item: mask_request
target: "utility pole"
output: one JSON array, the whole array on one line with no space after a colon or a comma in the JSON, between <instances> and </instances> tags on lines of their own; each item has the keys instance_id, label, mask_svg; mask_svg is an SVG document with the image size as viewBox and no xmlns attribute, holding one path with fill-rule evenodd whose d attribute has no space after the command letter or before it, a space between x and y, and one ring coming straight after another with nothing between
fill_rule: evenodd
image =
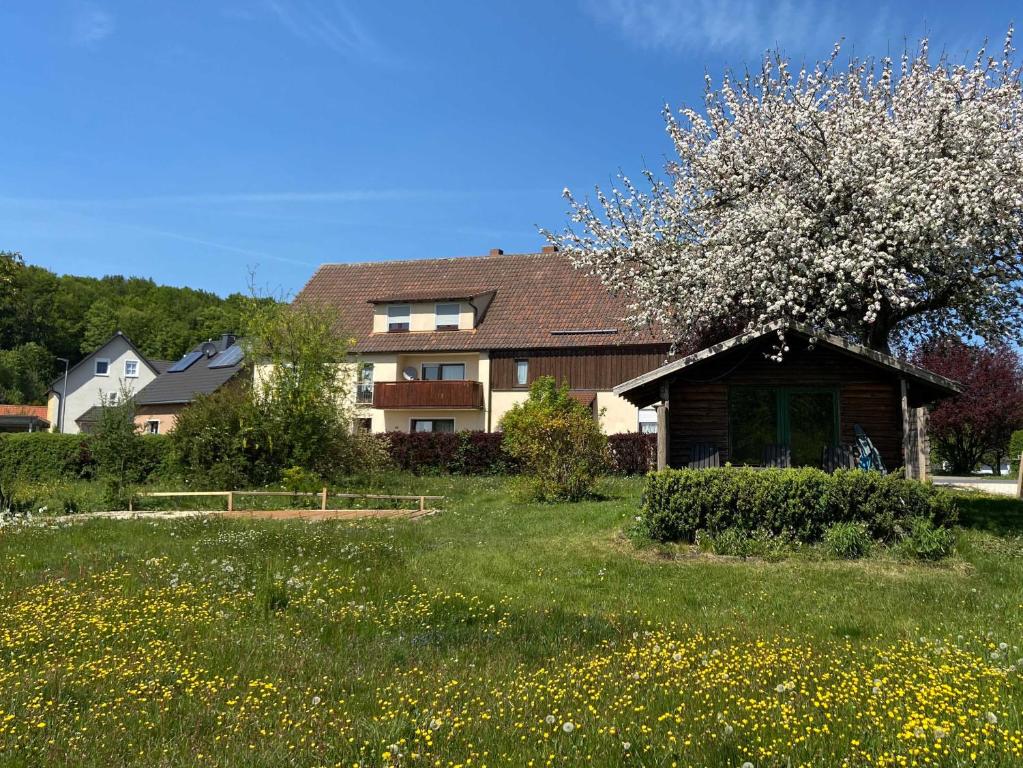
<instances>
[{"instance_id":1,"label":"utility pole","mask_svg":"<svg viewBox=\"0 0 1023 768\"><path fill-rule=\"evenodd\" d=\"M64 433L64 417L66 408L65 403L67 395L67 391L69 364L69 360L65 358L57 358L57 360L64 363L65 369L64 373L63 386L59 402L58 421L58 432Z\"/></svg>"}]
</instances>

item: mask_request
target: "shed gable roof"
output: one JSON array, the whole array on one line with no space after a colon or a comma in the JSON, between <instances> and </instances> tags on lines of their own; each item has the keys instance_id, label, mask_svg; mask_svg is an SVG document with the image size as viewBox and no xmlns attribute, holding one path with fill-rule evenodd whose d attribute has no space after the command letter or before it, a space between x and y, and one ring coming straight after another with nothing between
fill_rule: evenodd
<instances>
[{"instance_id":1,"label":"shed gable roof","mask_svg":"<svg viewBox=\"0 0 1023 768\"><path fill-rule=\"evenodd\" d=\"M610 293L597 278L575 268L566 254L555 252L421 260L322 265L296 298L296 302L322 303L338 311L338 327L356 338L356 352L403 352L608 346L669 343L651 331L633 332L627 321L629 311L625 300ZM373 333L374 302L439 300L443 297L471 300L475 297L491 298L480 310L476 329L469 331Z\"/></svg>"},{"instance_id":2,"label":"shed gable roof","mask_svg":"<svg viewBox=\"0 0 1023 768\"><path fill-rule=\"evenodd\" d=\"M782 331L788 334L795 334L815 343L854 357L872 365L888 369L908 379L938 392L944 397L962 392L962 386L957 382L873 349L868 348L837 336L816 330L804 324L788 320L779 320L748 332L733 337L622 383L613 389L614 393L624 397L635 404L640 400L650 400L649 395L643 395L651 385L712 358Z\"/></svg>"}]
</instances>

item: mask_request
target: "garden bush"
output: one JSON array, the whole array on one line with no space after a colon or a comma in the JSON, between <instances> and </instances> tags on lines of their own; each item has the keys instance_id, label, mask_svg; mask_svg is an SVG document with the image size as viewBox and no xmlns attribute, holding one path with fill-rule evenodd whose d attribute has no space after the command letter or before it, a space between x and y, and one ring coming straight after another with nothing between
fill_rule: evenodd
<instances>
[{"instance_id":1,"label":"garden bush","mask_svg":"<svg viewBox=\"0 0 1023 768\"><path fill-rule=\"evenodd\" d=\"M421 433L389 432L375 436L385 448L393 465L399 469L420 474L437 474L441 473L471 475L500 474L516 470L516 461L503 449L503 435L498 432L466 431L454 433Z\"/></svg>"},{"instance_id":2,"label":"garden bush","mask_svg":"<svg viewBox=\"0 0 1023 768\"><path fill-rule=\"evenodd\" d=\"M519 461L526 479L529 499L542 501L577 501L590 495L600 474L607 470L607 439L590 409L568 395L568 385L559 386L553 377L542 376L533 383L527 401L517 404L502 417L501 424L504 449Z\"/></svg>"},{"instance_id":3,"label":"garden bush","mask_svg":"<svg viewBox=\"0 0 1023 768\"><path fill-rule=\"evenodd\" d=\"M609 470L615 474L626 475L642 475L656 468L656 435L644 433L635 432L615 434L608 436Z\"/></svg>"},{"instance_id":4,"label":"garden bush","mask_svg":"<svg viewBox=\"0 0 1023 768\"><path fill-rule=\"evenodd\" d=\"M776 534L790 533L803 542L821 541L826 529L837 522L863 522L872 540L898 541L906 522L915 517L927 518L937 527L949 527L956 521L956 508L948 492L902 477L858 470L842 470L829 474L817 469L761 470L726 467L706 470L668 469L650 475L644 492L643 519L649 535L659 541L694 541L698 530L714 534L732 527L750 532L762 528Z\"/></svg>"},{"instance_id":5,"label":"garden bush","mask_svg":"<svg viewBox=\"0 0 1023 768\"><path fill-rule=\"evenodd\" d=\"M1008 459L1010 467L1010 471L1014 471L1018 469L1021 453L1023 453L1023 430L1017 430L1012 433L1008 447Z\"/></svg>"},{"instance_id":6,"label":"garden bush","mask_svg":"<svg viewBox=\"0 0 1023 768\"><path fill-rule=\"evenodd\" d=\"M844 559L855 559L868 555L873 543L866 525L861 522L840 521L831 525L824 533L824 544L827 551L834 557Z\"/></svg>"},{"instance_id":7,"label":"garden bush","mask_svg":"<svg viewBox=\"0 0 1023 768\"><path fill-rule=\"evenodd\" d=\"M95 475L95 463L85 435L78 435L37 432L37 433L0 434L0 467L7 473L29 482L38 482L90 478Z\"/></svg>"},{"instance_id":8,"label":"garden bush","mask_svg":"<svg viewBox=\"0 0 1023 768\"><path fill-rule=\"evenodd\" d=\"M913 517L908 520L899 547L905 555L922 560L933 561L940 560L952 554L955 546L955 534L953 530L944 527L936 526L932 520L926 517Z\"/></svg>"}]
</instances>

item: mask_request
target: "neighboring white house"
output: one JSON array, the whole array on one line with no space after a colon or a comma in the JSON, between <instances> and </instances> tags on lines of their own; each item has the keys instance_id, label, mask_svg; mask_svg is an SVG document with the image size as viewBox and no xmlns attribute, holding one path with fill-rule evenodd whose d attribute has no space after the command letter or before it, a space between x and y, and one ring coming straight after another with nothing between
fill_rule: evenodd
<instances>
[{"instance_id":1,"label":"neighboring white house","mask_svg":"<svg viewBox=\"0 0 1023 768\"><path fill-rule=\"evenodd\" d=\"M67 376L67 397L64 396L65 379L63 374L51 384L48 399L47 415L53 431L69 433L88 431L89 425L94 423L102 404L115 402L122 391L137 392L155 379L169 364L165 361L148 360L122 332L118 331L102 346L69 369Z\"/></svg>"}]
</instances>

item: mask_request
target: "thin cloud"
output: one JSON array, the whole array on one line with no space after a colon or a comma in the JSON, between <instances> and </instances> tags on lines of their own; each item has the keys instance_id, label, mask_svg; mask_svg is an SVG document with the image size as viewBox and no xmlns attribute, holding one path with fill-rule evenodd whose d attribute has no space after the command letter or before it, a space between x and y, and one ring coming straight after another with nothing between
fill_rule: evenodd
<instances>
[{"instance_id":1,"label":"thin cloud","mask_svg":"<svg viewBox=\"0 0 1023 768\"><path fill-rule=\"evenodd\" d=\"M264 7L277 22L295 37L309 44L326 47L352 60L360 60L378 64L393 63L393 57L361 21L340 0L331 5L316 4L305 0L263 0Z\"/></svg>"},{"instance_id":2,"label":"thin cloud","mask_svg":"<svg viewBox=\"0 0 1023 768\"><path fill-rule=\"evenodd\" d=\"M114 33L116 25L115 18L112 14L94 3L80 3L75 9L73 14L71 31L72 41L77 45L90 48L96 47L104 40Z\"/></svg>"},{"instance_id":3,"label":"thin cloud","mask_svg":"<svg viewBox=\"0 0 1023 768\"><path fill-rule=\"evenodd\" d=\"M194 193L175 195L144 196L125 198L47 198L25 197L0 197L0 204L28 206L49 206L53 205L91 207L140 207L170 205L306 204L353 203L421 199L449 196L453 193L439 190L384 189L368 189L364 190L342 190L309 192L297 191L243 193Z\"/></svg>"},{"instance_id":4,"label":"thin cloud","mask_svg":"<svg viewBox=\"0 0 1023 768\"><path fill-rule=\"evenodd\" d=\"M817 52L834 44L841 36L854 39L871 48L884 44L891 22L888 7L873 8L873 16L864 16L845 4L804 0L783 0L779 2L760 2L753 0L583 0L586 11L598 21L616 27L631 42L642 47L677 52L757 55L770 48L779 47L792 53Z\"/></svg>"}]
</instances>

